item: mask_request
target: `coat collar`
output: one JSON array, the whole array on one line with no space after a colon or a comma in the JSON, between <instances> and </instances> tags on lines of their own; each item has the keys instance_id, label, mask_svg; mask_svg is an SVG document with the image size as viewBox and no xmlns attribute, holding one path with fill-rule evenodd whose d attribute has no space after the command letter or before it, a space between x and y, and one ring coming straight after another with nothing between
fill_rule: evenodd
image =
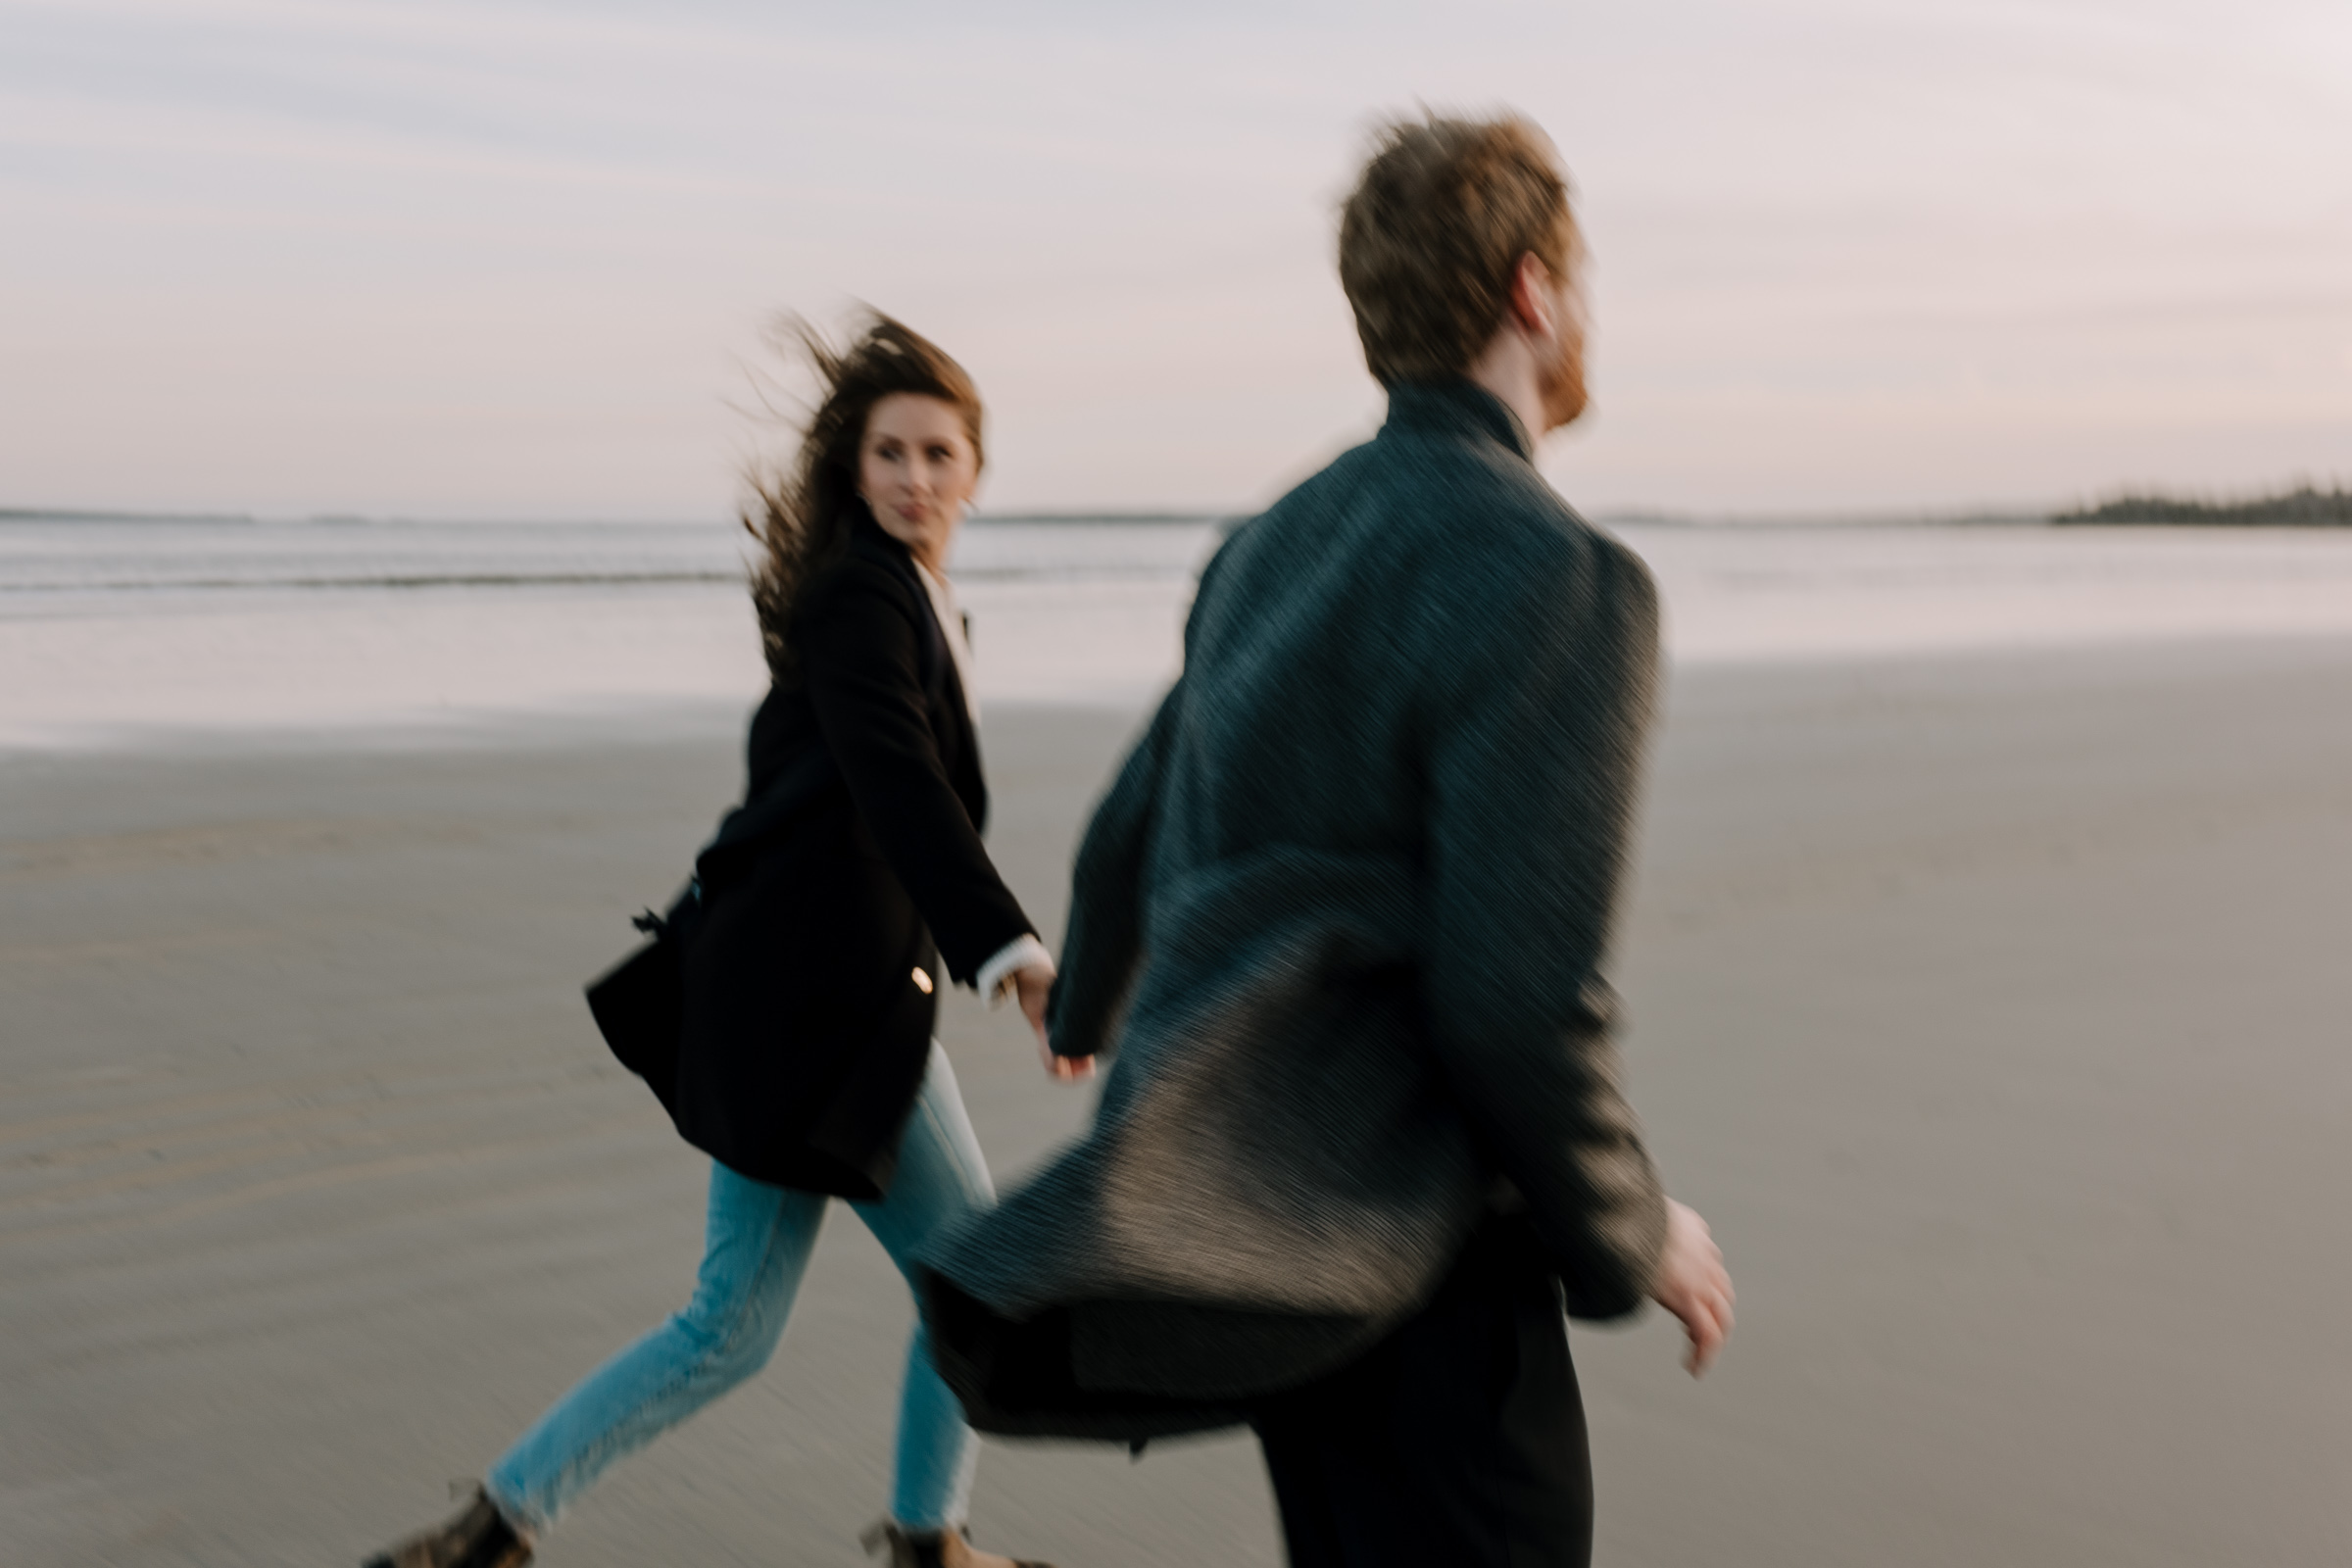
<instances>
[{"instance_id":1,"label":"coat collar","mask_svg":"<svg viewBox=\"0 0 2352 1568\"><path fill-rule=\"evenodd\" d=\"M1391 387L1389 415L1382 433L1392 430L1489 438L1498 442L1532 464L1535 453L1534 442L1516 415L1501 400L1465 378L1437 382L1407 382Z\"/></svg>"},{"instance_id":2,"label":"coat collar","mask_svg":"<svg viewBox=\"0 0 2352 1568\"><path fill-rule=\"evenodd\" d=\"M903 567L910 574L913 568L908 547L882 528L862 500L853 500L851 504L850 530L854 548L860 548L888 563Z\"/></svg>"},{"instance_id":3,"label":"coat collar","mask_svg":"<svg viewBox=\"0 0 2352 1568\"><path fill-rule=\"evenodd\" d=\"M937 601L933 597L909 547L884 529L861 500L853 503L850 549L884 566L910 595L918 625L924 629L924 643L929 670L925 678L936 688L945 678L948 706L960 710L974 722L978 717L963 687Z\"/></svg>"}]
</instances>

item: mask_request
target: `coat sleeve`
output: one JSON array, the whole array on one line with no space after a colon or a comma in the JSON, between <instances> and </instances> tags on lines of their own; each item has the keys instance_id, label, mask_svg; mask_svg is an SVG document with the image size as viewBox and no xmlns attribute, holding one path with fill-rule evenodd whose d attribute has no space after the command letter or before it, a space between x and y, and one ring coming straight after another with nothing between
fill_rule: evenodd
<instances>
[{"instance_id":1,"label":"coat sleeve","mask_svg":"<svg viewBox=\"0 0 2352 1568\"><path fill-rule=\"evenodd\" d=\"M1090 1056L1112 1050L1129 993L1147 956L1145 936L1152 844L1169 752L1186 703L1187 682L1181 675L1162 701L1088 824L1074 867L1071 905L1057 980L1049 1001L1049 1037L1057 1055ZM1219 573L1250 527L1248 523L1231 531L1201 572L1184 635L1188 667L1203 606L1211 603Z\"/></svg>"},{"instance_id":2,"label":"coat sleeve","mask_svg":"<svg viewBox=\"0 0 2352 1568\"><path fill-rule=\"evenodd\" d=\"M1142 962L1150 849L1167 735L1181 702L1182 682L1164 700L1090 821L1075 861L1071 905L1061 962L1049 1005L1049 1035L1056 1054L1087 1057L1108 1050L1127 993Z\"/></svg>"},{"instance_id":3,"label":"coat sleeve","mask_svg":"<svg viewBox=\"0 0 2352 1568\"><path fill-rule=\"evenodd\" d=\"M816 719L866 829L932 933L952 978L969 985L988 958L1034 927L993 866L974 823L949 778L930 723L921 685L919 632L904 591L881 573L853 563L813 589L796 626L803 674Z\"/></svg>"},{"instance_id":4,"label":"coat sleeve","mask_svg":"<svg viewBox=\"0 0 2352 1568\"><path fill-rule=\"evenodd\" d=\"M1656 659L1657 603L1644 568L1615 545L1588 535L1518 569L1500 600L1479 604L1466 657L1447 658L1429 706L1429 916L1424 979L1430 1026L1442 1068L1488 1153L1523 1195L1579 1317L1611 1317L1639 1308L1652 1280L1665 1232L1664 1198L1622 1086L1611 1027L1614 1003L1601 971L1614 905L1628 854Z\"/></svg>"}]
</instances>

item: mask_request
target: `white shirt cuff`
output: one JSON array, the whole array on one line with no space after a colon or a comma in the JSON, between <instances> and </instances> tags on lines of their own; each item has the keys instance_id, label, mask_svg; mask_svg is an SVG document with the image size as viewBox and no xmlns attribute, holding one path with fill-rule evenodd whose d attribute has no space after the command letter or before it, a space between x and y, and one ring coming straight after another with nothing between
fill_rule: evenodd
<instances>
[{"instance_id":1,"label":"white shirt cuff","mask_svg":"<svg viewBox=\"0 0 2352 1568\"><path fill-rule=\"evenodd\" d=\"M1051 955L1037 936L1025 933L997 953L982 965L976 976L976 989L991 1007L1000 1006L1009 993L1012 976L1020 969L1034 963L1051 961Z\"/></svg>"}]
</instances>

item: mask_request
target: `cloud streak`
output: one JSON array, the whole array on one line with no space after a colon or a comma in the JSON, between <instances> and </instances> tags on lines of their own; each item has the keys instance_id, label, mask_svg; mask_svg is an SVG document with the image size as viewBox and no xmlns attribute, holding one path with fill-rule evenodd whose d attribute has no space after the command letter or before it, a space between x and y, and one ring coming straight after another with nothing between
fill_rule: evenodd
<instances>
[{"instance_id":1,"label":"cloud streak","mask_svg":"<svg viewBox=\"0 0 2352 1568\"><path fill-rule=\"evenodd\" d=\"M870 299L932 332L970 364L993 399L997 506L1222 507L1260 498L1378 417L1330 268L1331 215L1372 112L1428 103L1520 106L1547 124L1575 168L1597 256L1599 415L1553 462L1569 493L1596 505L1765 511L2059 500L2126 481L2244 488L2289 472L2352 472L2352 25L2339 7L2263 0L2240 4L1663 3L1654 7L1204 7L1177 17L1068 6L836 8L611 3L568 7L0 0L0 194L13 233L0 259L0 503L500 514L694 515L724 510L752 429L727 405L768 312Z\"/></svg>"}]
</instances>

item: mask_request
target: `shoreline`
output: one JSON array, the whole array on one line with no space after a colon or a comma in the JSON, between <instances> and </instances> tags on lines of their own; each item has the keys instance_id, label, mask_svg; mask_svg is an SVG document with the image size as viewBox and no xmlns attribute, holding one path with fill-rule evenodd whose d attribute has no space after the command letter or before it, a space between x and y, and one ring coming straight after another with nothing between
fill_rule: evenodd
<instances>
[{"instance_id":1,"label":"shoreline","mask_svg":"<svg viewBox=\"0 0 2352 1568\"><path fill-rule=\"evenodd\" d=\"M0 725L0 766L14 760L135 756L315 756L460 752L543 751L609 744L631 747L699 742L719 731L738 741L762 693L750 690L740 698L706 695L620 697L505 707L413 709L308 724L126 722L103 725ZM2225 630L2138 637L2084 636L2071 640L1869 648L1799 648L1778 653L1724 654L1666 659L1661 670L1664 687L1752 674L1761 678L1835 679L1842 672L1929 670L1945 665L1997 672L2060 662L2132 668L2196 667L2215 660L2283 665L2329 660L2352 647L2352 630L2314 628L2282 632ZM983 696L983 724L998 714L1062 713L1140 719L1157 706L1165 685L1121 698L1097 692L1063 697Z\"/></svg>"}]
</instances>

